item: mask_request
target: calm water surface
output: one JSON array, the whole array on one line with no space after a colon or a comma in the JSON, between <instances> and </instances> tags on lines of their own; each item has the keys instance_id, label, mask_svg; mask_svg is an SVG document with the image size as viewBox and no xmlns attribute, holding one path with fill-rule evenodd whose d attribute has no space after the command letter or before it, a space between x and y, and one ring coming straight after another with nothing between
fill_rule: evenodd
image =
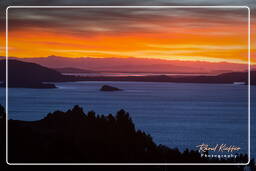
<instances>
[{"instance_id":1,"label":"calm water surface","mask_svg":"<svg viewBox=\"0 0 256 171\"><path fill-rule=\"evenodd\" d=\"M247 147L248 139L247 134L248 110L247 106L248 104L247 85L218 84L160 83L126 82L99 82L82 82L56 83L57 89L21 89L9 88L9 118L21 120L37 120L43 118L48 113L57 110L66 110L71 108L77 104L83 107L85 112L93 110L98 114L115 114L117 110L124 109L129 112L137 128L142 130L150 134L156 143L166 145L173 148L176 147L183 151L185 148L196 149L196 145L203 143L215 145L216 144L226 144L240 146L243 153L247 153ZM113 86L123 89L125 91L111 92L102 92L98 90L105 84ZM0 88L0 103L5 103L5 89ZM252 144L256 143L255 139L255 126L252 131ZM252 89L252 104L255 104L254 100L255 90L255 85ZM252 107L252 119L255 119L255 107ZM255 159L255 149L253 146L252 152Z\"/></svg>"}]
</instances>

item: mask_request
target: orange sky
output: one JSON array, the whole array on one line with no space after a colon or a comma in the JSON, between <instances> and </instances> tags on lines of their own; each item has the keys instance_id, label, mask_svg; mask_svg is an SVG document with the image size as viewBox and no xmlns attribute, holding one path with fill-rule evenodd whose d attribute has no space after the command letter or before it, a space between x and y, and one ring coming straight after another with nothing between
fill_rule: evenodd
<instances>
[{"instance_id":1,"label":"orange sky","mask_svg":"<svg viewBox=\"0 0 256 171\"><path fill-rule=\"evenodd\" d=\"M188 10L176 11L147 10L145 11L116 11L112 12L106 11L86 11L85 13L81 10L76 13L82 14L71 18L65 18L66 14L64 10L59 11L56 9L45 12L44 10L29 9L11 9L9 12L9 56L22 57L42 57L52 55L68 57L129 57L154 58L176 60L201 60L215 62L224 61L231 62L246 63L248 59L248 39L247 10L241 8L240 12L235 11L210 11L206 11L206 16L203 11ZM2 50L0 55L5 56L5 52ZM71 14L76 14L75 9ZM95 16L90 18L90 14Z\"/></svg>"}]
</instances>

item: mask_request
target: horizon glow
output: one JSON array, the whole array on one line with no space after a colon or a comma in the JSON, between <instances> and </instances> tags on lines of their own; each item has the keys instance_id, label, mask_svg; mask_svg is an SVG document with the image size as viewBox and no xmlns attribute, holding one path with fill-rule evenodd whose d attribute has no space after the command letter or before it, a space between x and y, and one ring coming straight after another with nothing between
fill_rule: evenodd
<instances>
[{"instance_id":1,"label":"horizon glow","mask_svg":"<svg viewBox=\"0 0 256 171\"><path fill-rule=\"evenodd\" d=\"M71 9L10 9L9 14L9 56L20 57L38 57L54 55L74 58L81 57L110 58L110 57L123 58L131 57L155 59L194 61L245 63L248 62L248 15L247 9ZM5 56L4 51L0 55Z\"/></svg>"}]
</instances>

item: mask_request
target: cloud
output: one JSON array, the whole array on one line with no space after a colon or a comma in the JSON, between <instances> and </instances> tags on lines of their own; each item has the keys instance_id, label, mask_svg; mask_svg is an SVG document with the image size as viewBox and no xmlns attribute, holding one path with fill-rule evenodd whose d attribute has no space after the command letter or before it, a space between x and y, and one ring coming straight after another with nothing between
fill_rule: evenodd
<instances>
[{"instance_id":1,"label":"cloud","mask_svg":"<svg viewBox=\"0 0 256 171\"><path fill-rule=\"evenodd\" d=\"M177 29L179 27L193 28L198 27L198 28L207 27L214 27L220 25L247 24L247 9L142 9L108 9L104 8L100 9L84 9L9 9L9 29L10 31L22 29L39 29L51 31L62 30L60 31L69 32L73 34L88 34L105 32L105 34L114 34L142 32L160 32Z\"/></svg>"},{"instance_id":2,"label":"cloud","mask_svg":"<svg viewBox=\"0 0 256 171\"><path fill-rule=\"evenodd\" d=\"M105 5L112 6L120 5L119 6L129 5L133 6L138 5L136 6L147 5L151 6L153 5L164 6L168 5L172 6L191 5L211 5L209 6L215 5L236 6L240 5L245 6L243 5L251 6L249 7L255 9L256 5L255 1L253 0L248 0L244 1L238 0L223 0L219 1L199 0L181 0L183 1L177 0L131 0L127 1L121 0L71 0L73 1L67 0L53 0L55 1L49 0L10 0L6 1L2 0L4 1L0 1L0 30L4 32L5 24L4 26L5 18L5 10L7 6L61 6L59 5L66 6L96 6L94 5L103 6L107 6ZM212 15L210 11L208 13L207 10L203 12L203 16ZM69 15L70 17L70 13L66 11ZM63 16L67 16L68 15L64 15L66 13L64 13ZM198 13L194 14L198 16ZM187 13L190 14L190 12ZM222 16L225 17L227 16Z\"/></svg>"},{"instance_id":3,"label":"cloud","mask_svg":"<svg viewBox=\"0 0 256 171\"><path fill-rule=\"evenodd\" d=\"M148 9L142 8L138 9L134 8L127 9L123 8L119 9L108 9L104 8L98 9L54 9L50 8L42 9L10 9L9 11L9 28L10 38L9 45L14 47L19 46L20 51L16 50L16 54L23 55L30 52L29 56L40 53L40 55L46 54L47 48L55 50L56 53L75 53L79 54L94 53L103 54L103 49L105 55L119 55L114 50L121 52L125 55L129 56L142 55L148 56L154 53L153 51L138 51L133 54L128 53L124 54L123 49L134 50L144 48L144 44L148 43L155 43L160 46L176 44L194 44L201 43L200 45L205 44L205 49L209 48L218 49L221 53L212 53L218 57L236 55L239 57L244 56L237 53L227 54L222 53L224 49L217 48L216 45L230 44L227 51L237 49L233 44L243 45L248 42L246 40L247 30L247 16L248 12L246 8L240 9L211 9L207 8L181 9ZM69 1L63 0L47 1L30 0L16 1L10 0L8 5L104 5L188 5L248 5L238 0L225 0L216 2L204 0L187 0L181 1L175 0L133 0L129 1L117 0L95 0L91 1L85 0L77 0ZM160 55L164 57L169 55L186 54L188 58L192 52L201 57L202 47L199 51L195 48L192 50L187 51L177 49L171 53L158 53L153 55ZM4 33L5 29L4 25L0 25L1 33ZM122 42L122 36L128 36L124 38L130 42ZM58 51L58 50L66 49L70 51ZM120 46L122 45L130 46L133 48ZM104 42L105 39L113 42ZM167 49L161 49L163 52ZM97 41L100 36L101 40ZM29 50L32 45L33 49ZM108 46L112 43L111 47Z\"/></svg>"}]
</instances>

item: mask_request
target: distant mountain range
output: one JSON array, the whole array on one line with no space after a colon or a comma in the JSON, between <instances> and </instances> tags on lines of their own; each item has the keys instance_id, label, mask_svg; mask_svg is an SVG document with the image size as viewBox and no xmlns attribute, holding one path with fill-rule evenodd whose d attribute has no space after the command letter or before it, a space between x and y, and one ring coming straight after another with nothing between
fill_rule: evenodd
<instances>
[{"instance_id":1,"label":"distant mountain range","mask_svg":"<svg viewBox=\"0 0 256 171\"><path fill-rule=\"evenodd\" d=\"M44 83L47 82L54 82L91 81L128 81L151 82L165 82L188 83L232 83L237 82L247 84L248 82L248 72L233 72L225 73L214 76L168 76L164 75L150 76L89 76L85 77L80 76L64 75L57 71L34 63L21 61L10 59L8 62L8 86L11 88L55 88L55 84ZM6 62L5 60L0 60L0 82L4 82L0 86L5 87L5 78L6 74L5 70ZM251 84L256 86L256 71L251 71Z\"/></svg>"},{"instance_id":2,"label":"distant mountain range","mask_svg":"<svg viewBox=\"0 0 256 171\"><path fill-rule=\"evenodd\" d=\"M9 59L14 59L26 62L36 63L49 68L54 68L61 72L64 70L68 70L74 72L74 68L80 69L76 71L86 70L84 71L107 72L132 72L134 73L139 72L162 73L176 73L183 74L188 73L193 74L193 73L197 74L204 73L217 74L229 72L237 72L246 71L248 67L247 64L243 64L222 62L216 62L194 61L190 61L168 60L158 59L136 58L92 58L88 57L80 58L72 58L53 56L47 57L23 58L9 57ZM0 59L3 58L5 59L5 57L0 57Z\"/></svg>"}]
</instances>

